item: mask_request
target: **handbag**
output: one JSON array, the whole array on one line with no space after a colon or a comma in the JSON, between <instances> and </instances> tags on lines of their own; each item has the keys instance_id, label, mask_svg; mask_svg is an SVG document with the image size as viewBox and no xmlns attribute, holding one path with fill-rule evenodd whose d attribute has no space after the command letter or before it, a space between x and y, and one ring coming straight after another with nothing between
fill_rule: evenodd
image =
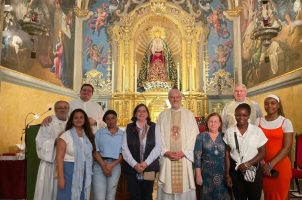
<instances>
[{"instance_id":1,"label":"handbag","mask_svg":"<svg viewBox=\"0 0 302 200\"><path fill-rule=\"evenodd\" d=\"M244 173L243 171L243 176L245 181L250 182L254 182L256 176L256 172L258 167L252 166L250 166ZM240 155L239 145L237 137L236 132L234 132L235 141L236 147L236 149L238 153L241 158L241 159L241 163L243 159L243 155L242 158Z\"/></svg>"},{"instance_id":2,"label":"handbag","mask_svg":"<svg viewBox=\"0 0 302 200\"><path fill-rule=\"evenodd\" d=\"M257 167L253 166L249 167L244 173L243 171L244 179L245 181L250 182L254 182L256 175Z\"/></svg>"}]
</instances>

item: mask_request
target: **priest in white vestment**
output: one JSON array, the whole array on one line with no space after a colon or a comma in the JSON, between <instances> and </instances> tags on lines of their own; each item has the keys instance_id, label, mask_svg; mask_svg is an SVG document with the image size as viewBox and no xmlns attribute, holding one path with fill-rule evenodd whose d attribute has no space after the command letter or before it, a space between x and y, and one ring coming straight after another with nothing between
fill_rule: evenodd
<instances>
[{"instance_id":1,"label":"priest in white vestment","mask_svg":"<svg viewBox=\"0 0 302 200\"><path fill-rule=\"evenodd\" d=\"M69 102L70 107L69 114L74 110L77 109L81 109L85 111L89 119L89 122L91 126L93 133L95 134L98 129L101 128L106 127L106 123L102 120L104 113L104 111L102 107L96 102L92 100L91 99L93 95L94 89L92 85L88 84L84 84L81 86L80 95L80 99ZM43 126L48 126L48 125L52 120L53 119L49 116L43 120L42 125Z\"/></svg>"},{"instance_id":2,"label":"priest in white vestment","mask_svg":"<svg viewBox=\"0 0 302 200\"><path fill-rule=\"evenodd\" d=\"M95 134L98 129L101 128L106 127L106 123L102 120L104 113L104 112L101 106L96 102L91 100L94 90L93 86L89 84L83 84L80 91L80 99L71 101L69 104L70 104L70 114L73 110L77 109L81 109L85 111L89 119L89 122L91 126L93 133Z\"/></svg>"},{"instance_id":3,"label":"priest in white vestment","mask_svg":"<svg viewBox=\"0 0 302 200\"><path fill-rule=\"evenodd\" d=\"M162 151L160 161L160 172L159 174L157 200L196 200L195 184L192 164L194 160L193 151L196 138L199 132L195 118L192 112L181 107L182 94L178 89L172 88L169 92L168 97L171 105L171 109L167 109L159 115L156 127L156 131L160 133L162 141Z\"/></svg>"},{"instance_id":4,"label":"priest in white vestment","mask_svg":"<svg viewBox=\"0 0 302 200\"><path fill-rule=\"evenodd\" d=\"M57 101L54 106L55 114L52 118L52 122L47 126L41 126L37 135L36 140L36 149L40 162L37 178L34 197L35 200L52 200L56 199L57 184L56 183L56 172L55 174L56 169L55 158L56 153L55 146L56 139L65 131L66 122L67 122L69 110L69 106L68 102L64 101Z\"/></svg>"},{"instance_id":5,"label":"priest in white vestment","mask_svg":"<svg viewBox=\"0 0 302 200\"><path fill-rule=\"evenodd\" d=\"M235 110L238 105L243 103L247 103L251 108L251 112L249 120L250 123L254 124L256 123L256 119L262 117L262 112L257 102L253 101L246 97L247 95L247 89L245 85L243 84L236 84L234 88L234 93L233 91L234 98L235 99L225 105L221 114L222 119L223 123L223 127L222 127L224 134L228 128L231 127L235 126L237 123L235 119Z\"/></svg>"}]
</instances>

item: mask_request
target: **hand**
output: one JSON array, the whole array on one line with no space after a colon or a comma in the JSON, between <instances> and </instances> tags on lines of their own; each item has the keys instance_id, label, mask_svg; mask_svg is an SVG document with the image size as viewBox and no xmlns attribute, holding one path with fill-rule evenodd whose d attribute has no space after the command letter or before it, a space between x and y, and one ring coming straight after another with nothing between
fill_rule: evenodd
<instances>
[{"instance_id":1,"label":"hand","mask_svg":"<svg viewBox=\"0 0 302 200\"><path fill-rule=\"evenodd\" d=\"M262 165L262 170L263 174L267 176L271 176L271 169L269 165L267 164L269 163L266 163Z\"/></svg>"},{"instance_id":2,"label":"hand","mask_svg":"<svg viewBox=\"0 0 302 200\"><path fill-rule=\"evenodd\" d=\"M226 185L231 188L233 185L232 183L232 179L230 175L226 175L225 178Z\"/></svg>"},{"instance_id":3,"label":"hand","mask_svg":"<svg viewBox=\"0 0 302 200\"><path fill-rule=\"evenodd\" d=\"M53 117L49 116L44 119L43 120L41 123L41 124L43 127L48 126L50 126L48 125L52 122L52 118Z\"/></svg>"},{"instance_id":4,"label":"hand","mask_svg":"<svg viewBox=\"0 0 302 200\"><path fill-rule=\"evenodd\" d=\"M108 170L106 165L103 167L102 168L103 173L106 177L110 177L112 174L110 170Z\"/></svg>"},{"instance_id":5,"label":"hand","mask_svg":"<svg viewBox=\"0 0 302 200\"><path fill-rule=\"evenodd\" d=\"M145 170L144 169L141 165L142 164L138 163L134 166L134 169L138 172L136 173L141 173Z\"/></svg>"},{"instance_id":6,"label":"hand","mask_svg":"<svg viewBox=\"0 0 302 200\"><path fill-rule=\"evenodd\" d=\"M178 160L183 158L184 156L185 158L185 154L181 151L177 151L179 152L175 152L177 157L178 157Z\"/></svg>"},{"instance_id":7,"label":"hand","mask_svg":"<svg viewBox=\"0 0 302 200\"><path fill-rule=\"evenodd\" d=\"M108 170L107 165L108 164L104 162L104 163L100 165L102 169L103 173L106 177L108 177L112 175L110 170Z\"/></svg>"},{"instance_id":8,"label":"hand","mask_svg":"<svg viewBox=\"0 0 302 200\"><path fill-rule=\"evenodd\" d=\"M97 123L95 119L89 117L89 124L92 126L97 125Z\"/></svg>"},{"instance_id":9,"label":"hand","mask_svg":"<svg viewBox=\"0 0 302 200\"><path fill-rule=\"evenodd\" d=\"M63 190L65 186L65 182L64 177L62 178L58 178L58 188L62 190Z\"/></svg>"},{"instance_id":10,"label":"hand","mask_svg":"<svg viewBox=\"0 0 302 200\"><path fill-rule=\"evenodd\" d=\"M115 166L111 163L106 163L106 165L105 165L108 171L112 172L112 170L114 167Z\"/></svg>"},{"instance_id":11,"label":"hand","mask_svg":"<svg viewBox=\"0 0 302 200\"><path fill-rule=\"evenodd\" d=\"M238 167L238 169L242 172L244 172L248 169L246 164L245 163L241 163Z\"/></svg>"},{"instance_id":12,"label":"hand","mask_svg":"<svg viewBox=\"0 0 302 200\"><path fill-rule=\"evenodd\" d=\"M203 181L202 176L196 176L196 184L201 186L203 183Z\"/></svg>"},{"instance_id":13,"label":"hand","mask_svg":"<svg viewBox=\"0 0 302 200\"><path fill-rule=\"evenodd\" d=\"M148 165L148 164L144 161L140 163L140 164L144 171L147 167Z\"/></svg>"},{"instance_id":14,"label":"hand","mask_svg":"<svg viewBox=\"0 0 302 200\"><path fill-rule=\"evenodd\" d=\"M173 161L177 161L184 157L184 156L183 152L179 151L177 152L171 151L167 151L165 154L165 156L169 158L169 159Z\"/></svg>"}]
</instances>

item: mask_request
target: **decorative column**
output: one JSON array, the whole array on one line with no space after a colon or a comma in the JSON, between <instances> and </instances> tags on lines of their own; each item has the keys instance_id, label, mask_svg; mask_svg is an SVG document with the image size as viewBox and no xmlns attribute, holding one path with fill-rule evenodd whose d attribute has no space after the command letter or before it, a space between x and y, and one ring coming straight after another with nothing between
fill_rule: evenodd
<instances>
[{"instance_id":1,"label":"decorative column","mask_svg":"<svg viewBox=\"0 0 302 200\"><path fill-rule=\"evenodd\" d=\"M186 65L187 69L186 69L189 73L187 75L187 86L189 87L185 88L185 91L190 91L191 93L192 89L192 83L193 79L192 74L192 54L191 50L192 46L192 41L190 37L190 33L186 33L188 34L187 36L186 53L186 57L187 63Z\"/></svg>"},{"instance_id":2,"label":"decorative column","mask_svg":"<svg viewBox=\"0 0 302 200\"><path fill-rule=\"evenodd\" d=\"M87 8L88 8L88 0L78 0L76 1L76 5L74 8L74 12L76 16L75 19L75 40L77 40L82 41L83 37L83 20L86 20L89 16L88 17L89 12ZM74 47L74 55L78 55L79 56L74 56L74 71L73 84L73 88L75 91L79 91L81 87L82 83L83 74L82 73L82 65L83 67L82 61L82 57L83 43L81 42L75 42Z\"/></svg>"},{"instance_id":3,"label":"decorative column","mask_svg":"<svg viewBox=\"0 0 302 200\"><path fill-rule=\"evenodd\" d=\"M73 89L76 91L80 91L80 90L82 83L83 76L82 71L83 70L82 67L83 66L82 61L82 55L83 43L81 42L75 42L74 45L74 55L78 55L79 56L74 56L74 70L73 85ZM81 41L82 41L83 35L83 21L81 18L77 17L75 17L75 39ZM80 80L82 81L79 81Z\"/></svg>"}]
</instances>

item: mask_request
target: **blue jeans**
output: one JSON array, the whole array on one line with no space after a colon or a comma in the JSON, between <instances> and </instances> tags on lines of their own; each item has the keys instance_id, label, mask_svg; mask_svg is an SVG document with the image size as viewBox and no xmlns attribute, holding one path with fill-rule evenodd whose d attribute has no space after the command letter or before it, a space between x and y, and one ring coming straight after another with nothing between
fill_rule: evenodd
<instances>
[{"instance_id":1,"label":"blue jeans","mask_svg":"<svg viewBox=\"0 0 302 200\"><path fill-rule=\"evenodd\" d=\"M58 188L57 193L57 200L71 200L72 196L72 184L74 168L74 162L70 162L64 161L64 174L65 186L62 190ZM84 176L83 181L83 185L81 193L80 200L84 200L84 191L85 175Z\"/></svg>"},{"instance_id":2,"label":"blue jeans","mask_svg":"<svg viewBox=\"0 0 302 200\"><path fill-rule=\"evenodd\" d=\"M93 166L92 186L93 192L93 199L96 200L115 200L116 192L119 179L119 178L121 174L121 166L122 165L118 164L112 169L112 174L110 177L106 177L103 173L102 169L99 164L95 162ZM107 160L106 161L104 161L108 163L113 161Z\"/></svg>"}]
</instances>

